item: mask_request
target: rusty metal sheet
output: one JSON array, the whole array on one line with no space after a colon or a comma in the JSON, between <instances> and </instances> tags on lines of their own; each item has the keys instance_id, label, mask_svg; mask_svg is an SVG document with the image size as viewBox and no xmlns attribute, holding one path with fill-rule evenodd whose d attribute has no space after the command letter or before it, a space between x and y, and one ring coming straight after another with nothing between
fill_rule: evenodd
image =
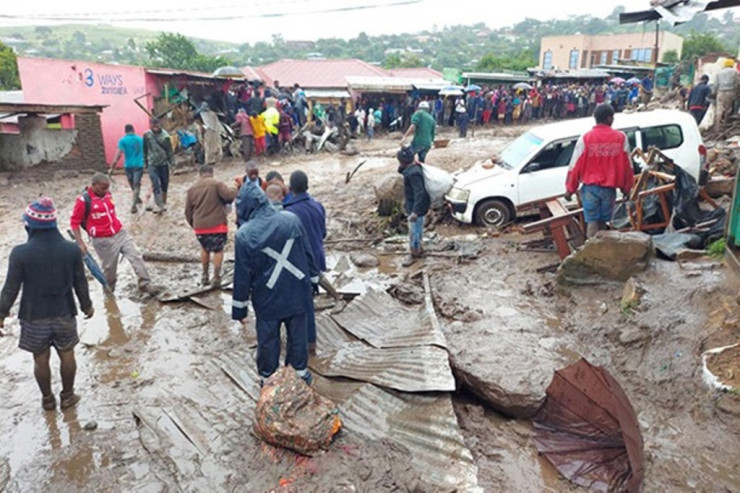
<instances>
[{"instance_id":1,"label":"rusty metal sheet","mask_svg":"<svg viewBox=\"0 0 740 493\"><path fill-rule=\"evenodd\" d=\"M460 431L449 394L439 395L413 395L384 390L366 383L339 406L345 429L373 440L387 439L407 448L412 465L430 484L439 484L443 491L452 490L470 492L484 491L477 484L477 467Z\"/></svg>"},{"instance_id":2,"label":"rusty metal sheet","mask_svg":"<svg viewBox=\"0 0 740 493\"><path fill-rule=\"evenodd\" d=\"M432 318L426 306L415 308L408 308L383 291L370 291L351 302L341 313L332 315L333 319L343 328L355 336L367 342L375 348L383 348L425 346L431 345L447 348L446 340L440 329L432 323Z\"/></svg>"},{"instance_id":3,"label":"rusty metal sheet","mask_svg":"<svg viewBox=\"0 0 740 493\"><path fill-rule=\"evenodd\" d=\"M312 365L317 372L328 377L347 377L406 392L455 391L455 381L449 363L447 350L434 346L423 346L403 348L374 348L360 341L346 343L336 350L322 354Z\"/></svg>"}]
</instances>

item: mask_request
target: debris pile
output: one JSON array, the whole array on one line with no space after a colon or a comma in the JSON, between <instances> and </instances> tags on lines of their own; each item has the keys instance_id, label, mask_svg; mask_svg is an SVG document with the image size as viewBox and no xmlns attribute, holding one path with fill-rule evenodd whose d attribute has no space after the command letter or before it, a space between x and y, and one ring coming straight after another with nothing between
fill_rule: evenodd
<instances>
[{"instance_id":1,"label":"debris pile","mask_svg":"<svg viewBox=\"0 0 740 493\"><path fill-rule=\"evenodd\" d=\"M304 455L311 456L329 447L335 435L340 429L342 425L336 405L318 394L301 379L291 367L285 366L272 375L265 383L256 406L254 425L254 432L267 442L273 445L288 448Z\"/></svg>"}]
</instances>

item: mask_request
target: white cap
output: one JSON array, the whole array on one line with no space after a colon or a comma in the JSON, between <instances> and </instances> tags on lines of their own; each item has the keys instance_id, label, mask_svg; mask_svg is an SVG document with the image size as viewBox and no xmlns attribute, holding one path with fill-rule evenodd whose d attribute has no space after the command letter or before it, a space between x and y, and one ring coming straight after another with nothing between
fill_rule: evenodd
<instances>
[{"instance_id":1,"label":"white cap","mask_svg":"<svg viewBox=\"0 0 740 493\"><path fill-rule=\"evenodd\" d=\"M421 101L418 106L419 109L429 109L429 103L426 101Z\"/></svg>"}]
</instances>

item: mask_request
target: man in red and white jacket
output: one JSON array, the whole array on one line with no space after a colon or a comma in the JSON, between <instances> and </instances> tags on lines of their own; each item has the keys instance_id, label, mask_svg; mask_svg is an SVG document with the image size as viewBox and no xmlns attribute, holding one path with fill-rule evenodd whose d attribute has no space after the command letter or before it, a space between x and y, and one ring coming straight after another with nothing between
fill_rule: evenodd
<instances>
[{"instance_id":1,"label":"man in red and white jacket","mask_svg":"<svg viewBox=\"0 0 740 493\"><path fill-rule=\"evenodd\" d=\"M579 184L583 184L581 190L584 218L587 225L586 237L592 237L600 230L606 229L607 222L611 221L616 199L616 189L620 189L624 195L628 194L634 181L633 169L629 157L630 150L628 139L624 133L611 128L614 120L614 110L610 105L601 104L593 111L597 126L579 138L575 147L566 181L566 199L570 200L571 195L577 191Z\"/></svg>"},{"instance_id":2,"label":"man in red and white jacket","mask_svg":"<svg viewBox=\"0 0 740 493\"><path fill-rule=\"evenodd\" d=\"M133 240L124 229L115 212L115 206L109 191L110 183L108 176L102 173L95 173L92 178L91 186L76 199L70 222L70 226L83 255L87 255L87 248L82 238L80 229L84 228L92 239L92 243L101 262L104 275L111 289L115 289L117 277L117 268L119 256L123 256L131 264L138 279L139 290L150 291L150 277L143 260L142 255Z\"/></svg>"}]
</instances>

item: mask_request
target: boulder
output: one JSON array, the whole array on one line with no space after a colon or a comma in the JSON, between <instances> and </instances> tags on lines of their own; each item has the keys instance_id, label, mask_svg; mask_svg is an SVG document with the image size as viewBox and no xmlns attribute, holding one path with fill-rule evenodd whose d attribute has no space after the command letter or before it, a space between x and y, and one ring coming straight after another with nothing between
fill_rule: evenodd
<instances>
[{"instance_id":1,"label":"boulder","mask_svg":"<svg viewBox=\"0 0 740 493\"><path fill-rule=\"evenodd\" d=\"M400 206L403 202L404 198L404 190L403 177L397 173L385 176L377 181L374 186L375 195L378 201L378 213L382 216L389 216L393 214L394 209L400 208Z\"/></svg>"},{"instance_id":2,"label":"boulder","mask_svg":"<svg viewBox=\"0 0 740 493\"><path fill-rule=\"evenodd\" d=\"M580 284L593 284L605 281L615 281L624 282L633 275L646 270L655 254L651 238L648 234L636 232L600 231L580 248L565 259L558 269L558 280L562 282Z\"/></svg>"},{"instance_id":3,"label":"boulder","mask_svg":"<svg viewBox=\"0 0 740 493\"><path fill-rule=\"evenodd\" d=\"M555 370L565 365L563 359L558 353L556 349L538 334L504 329L482 332L460 322L456 322L446 334L450 348L450 363L457 381L491 407L506 415L518 418L530 418L538 411L546 396L546 390L552 379ZM494 337L497 342L494 344L489 343Z\"/></svg>"},{"instance_id":4,"label":"boulder","mask_svg":"<svg viewBox=\"0 0 740 493\"><path fill-rule=\"evenodd\" d=\"M357 254L353 254L349 257L354 265L361 268L370 268L377 267L380 263L379 259L375 256L371 254L363 253L359 253Z\"/></svg>"}]
</instances>

